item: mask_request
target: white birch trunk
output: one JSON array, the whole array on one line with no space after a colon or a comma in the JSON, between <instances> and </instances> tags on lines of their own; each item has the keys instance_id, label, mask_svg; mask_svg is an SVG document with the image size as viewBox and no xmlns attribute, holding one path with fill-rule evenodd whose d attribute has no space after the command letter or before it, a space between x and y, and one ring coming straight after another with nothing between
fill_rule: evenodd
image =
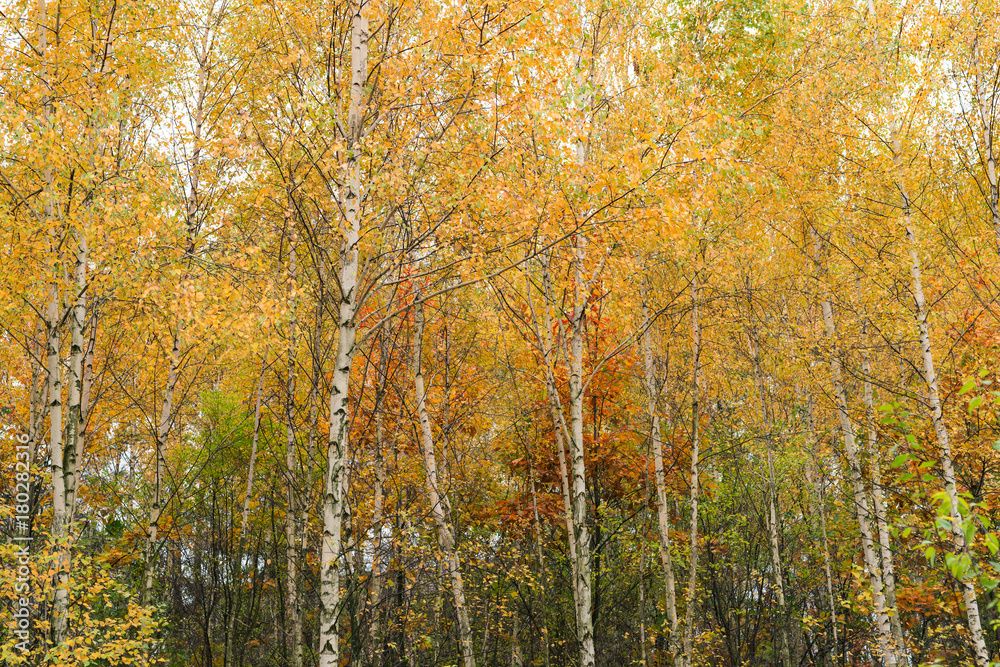
<instances>
[{"instance_id":1,"label":"white birch trunk","mask_svg":"<svg viewBox=\"0 0 1000 667\"><path fill-rule=\"evenodd\" d=\"M683 663L688 666L693 665L694 610L697 605L697 571L699 551L698 542L698 515L700 495L700 474L699 469L700 447L700 382L699 377L700 367L701 335L699 317L699 286L698 275L696 272L691 284L692 296L692 432L691 455L690 495L691 517L689 535L690 548L689 553L689 569L687 586L683 646Z\"/></svg>"},{"instance_id":2,"label":"white birch trunk","mask_svg":"<svg viewBox=\"0 0 1000 667\"><path fill-rule=\"evenodd\" d=\"M837 623L837 604L833 589L828 533L826 523L825 500L825 476L821 470L815 485L816 490L822 540L825 580L830 610L835 656L839 650L839 637ZM807 399L807 427L810 439L815 449L817 443L813 413L812 399L810 395Z\"/></svg>"},{"instance_id":3,"label":"white birch trunk","mask_svg":"<svg viewBox=\"0 0 1000 667\"><path fill-rule=\"evenodd\" d=\"M85 328L87 320L87 273L88 251L87 241L80 230L76 230L77 240L77 248L74 269L74 290L77 296L75 302L71 308L68 320L70 332L70 352L67 382L68 397L64 441L63 471L65 494L65 519L67 524L72 522L77 493L77 469L82 449L80 434L84 417L84 370L87 353L85 339ZM67 572L69 567L69 553L67 549Z\"/></svg>"},{"instance_id":4,"label":"white birch trunk","mask_svg":"<svg viewBox=\"0 0 1000 667\"><path fill-rule=\"evenodd\" d=\"M876 620L876 628L881 652L887 667L894 667L898 662L885 603L880 563L875 553L868 498L862 476L860 459L856 444L854 428L848 410L847 397L842 378L843 374L836 337L836 327L830 302L824 294L820 303L827 337L831 346L829 362L833 381L835 402L849 467L849 472L861 538L864 559L871 583ZM823 250L818 234L810 228L815 252L821 271L825 271L822 254Z\"/></svg>"},{"instance_id":5,"label":"white birch trunk","mask_svg":"<svg viewBox=\"0 0 1000 667\"><path fill-rule=\"evenodd\" d=\"M953 544L957 554L968 555L969 551L962 527L962 520L949 432L944 420L931 344L926 301L922 286L922 275L918 244L911 217L910 202L901 174L901 155L898 129L894 124L892 128L893 150L896 169L896 184L901 194L905 233L908 244L911 276L924 380L927 387L928 406L940 452L945 491L949 502L949 513L952 524ZM978 667L988 667L991 661L985 639L973 576L966 576L960 582L966 609L967 625L973 647L975 660Z\"/></svg>"},{"instance_id":6,"label":"white birch trunk","mask_svg":"<svg viewBox=\"0 0 1000 667\"><path fill-rule=\"evenodd\" d=\"M299 538L297 498L299 479L297 472L299 467L296 452L295 397L296 384L297 302L295 294L297 282L297 261L294 227L289 237L288 306L290 313L286 359L287 368L285 417L286 435L286 505L285 526L286 548L286 585L287 607L290 617L291 635L289 643L289 658L291 667L302 667L302 636L301 603L298 591L298 546Z\"/></svg>"},{"instance_id":7,"label":"white birch trunk","mask_svg":"<svg viewBox=\"0 0 1000 667\"><path fill-rule=\"evenodd\" d=\"M358 298L359 243L361 223L361 177L360 154L365 100L364 87L368 71L367 65L369 32L366 0L351 4L352 19L351 68L352 73L346 155L346 186L342 194L342 202L345 218L343 243L340 254L340 281L341 295L338 316L338 342L330 396L330 425L323 511L323 535L320 564L319 667L340 667L339 635L337 624L340 608L340 560L342 553L342 528L344 505L343 483L347 459L349 428L348 396L351 367L355 351Z\"/></svg>"},{"instance_id":8,"label":"white birch trunk","mask_svg":"<svg viewBox=\"0 0 1000 667\"><path fill-rule=\"evenodd\" d=\"M84 360L82 388L80 400L80 409L79 430L77 435L76 454L77 466L82 459L84 450L85 451L91 407L91 398L93 379L93 360L96 344L97 310L92 313L88 342L84 355ZM71 522L75 516L76 504L79 496L76 492L67 509L67 514Z\"/></svg>"},{"instance_id":9,"label":"white birch trunk","mask_svg":"<svg viewBox=\"0 0 1000 667\"><path fill-rule=\"evenodd\" d=\"M375 667L381 667L382 661L381 638L381 603L383 579L382 563L384 508L385 464L384 455L384 403L388 378L388 358L389 350L388 341L389 325L387 320L379 335L378 383L375 400L375 431L373 515L372 522L372 564L369 597L372 618L369 636L370 642L369 662Z\"/></svg>"},{"instance_id":10,"label":"white birch trunk","mask_svg":"<svg viewBox=\"0 0 1000 667\"><path fill-rule=\"evenodd\" d=\"M877 528L887 612L889 616L893 638L899 658L906 665L909 660L909 651L903 635L899 610L896 597L894 560L891 546L886 504L882 482L880 459L876 429L870 357L870 353L866 347L862 356L862 373L864 377L863 397L866 413L867 448L870 458L870 468L872 476L873 504ZM862 336L867 338L867 319L862 325Z\"/></svg>"},{"instance_id":11,"label":"white birch trunk","mask_svg":"<svg viewBox=\"0 0 1000 667\"><path fill-rule=\"evenodd\" d=\"M158 547L158 529L163 507L163 480L165 469L165 452L166 440L172 427L173 415L173 400L179 373L180 355L180 325L173 334L167 382L162 403L160 419L157 427L154 457L154 496L150 511L149 524L145 556L146 565L143 604L148 605L152 600L152 591L154 582L155 558Z\"/></svg>"},{"instance_id":12,"label":"white birch trunk","mask_svg":"<svg viewBox=\"0 0 1000 667\"><path fill-rule=\"evenodd\" d=\"M60 301L58 287L53 282L47 314L47 341L48 405L50 424L50 466L53 501L52 535L59 545L57 549L61 551L69 546L63 544L67 536L66 496L64 470L64 451L62 413L62 382L60 362ZM53 595L52 630L52 642L58 646L66 639L68 606L68 571L64 570L64 559L60 556L56 563L55 587Z\"/></svg>"},{"instance_id":13,"label":"white birch trunk","mask_svg":"<svg viewBox=\"0 0 1000 667\"><path fill-rule=\"evenodd\" d=\"M47 367L41 360L47 355L42 351L48 348L48 338L46 332L46 325L48 317L38 321L37 331L30 341L29 354L32 373L28 426L27 430L28 440L29 466L35 460L44 423L44 419L48 409L47 401L48 391Z\"/></svg>"},{"instance_id":14,"label":"white birch trunk","mask_svg":"<svg viewBox=\"0 0 1000 667\"><path fill-rule=\"evenodd\" d=\"M233 600L228 613L224 657L224 665L233 666L233 649L235 638L235 623L238 610L239 595L242 588L243 568L243 556L246 550L248 520L254 480L255 466L259 439L263 382L266 365L266 358L262 365L256 388L251 448L243 506L241 514L241 522L236 544Z\"/></svg>"},{"instance_id":15,"label":"white birch trunk","mask_svg":"<svg viewBox=\"0 0 1000 667\"><path fill-rule=\"evenodd\" d=\"M678 632L678 619L676 605L675 579L670 539L671 528L667 498L667 487L663 454L660 417L657 407L658 397L656 386L650 333L648 329L642 334L642 344L644 363L644 374L650 424L651 443L654 461L655 484L657 501L657 521L660 558L664 574L666 611L671 634L669 639L670 653L676 655ZM650 323L650 317L646 291L644 287L642 310L645 323Z\"/></svg>"},{"instance_id":16,"label":"white birch trunk","mask_svg":"<svg viewBox=\"0 0 1000 667\"><path fill-rule=\"evenodd\" d=\"M413 367L414 387L418 414L429 499L437 531L439 544L445 558L459 627L459 640L464 667L475 667L476 663L473 647L472 632L464 592L464 584L459 560L456 553L454 531L451 521L451 510L447 495L440 490L433 435L426 405L426 394L422 369L422 351L424 327L423 303L418 290L415 300L415 333Z\"/></svg>"},{"instance_id":17,"label":"white birch trunk","mask_svg":"<svg viewBox=\"0 0 1000 667\"><path fill-rule=\"evenodd\" d=\"M183 328L179 320L173 332L168 374L156 435L154 458L154 496L150 511L145 550L145 582L142 597L143 604L148 605L152 602L159 523L163 508L163 480L165 469L165 452L166 440L173 425L175 388L179 377L180 353L180 344ZM202 35L200 51L196 49L195 55L199 66L192 132L193 148L189 172L188 190L185 194L186 252L186 261L189 266L194 254L198 229L200 162L204 116L204 104L207 97L209 72L208 49L212 20L211 10ZM181 281L187 278L186 268Z\"/></svg>"},{"instance_id":18,"label":"white birch trunk","mask_svg":"<svg viewBox=\"0 0 1000 667\"><path fill-rule=\"evenodd\" d=\"M51 637L54 644L59 645L66 639L68 628L68 563L62 552L68 549L68 518L66 514L66 503L62 401L61 340L61 302L58 276L51 278L49 300L46 312L46 349L47 399L50 424L50 468L53 503L51 531L60 555L55 564L56 568L52 604ZM36 31L37 51L41 64L40 78L45 84L50 75L47 48L48 26L46 0L38 0L36 7ZM56 217L53 169L46 163L43 173L44 222L51 225ZM43 93L42 102L44 121L46 125L52 124L53 110L52 103L47 93ZM55 229L49 229L53 250L57 251L62 242Z\"/></svg>"},{"instance_id":19,"label":"white birch trunk","mask_svg":"<svg viewBox=\"0 0 1000 667\"><path fill-rule=\"evenodd\" d=\"M583 433L584 409L583 362L583 339L588 299L584 289L584 240L579 234L574 238L575 306L572 314L569 388L570 396L570 454L572 489L572 505L574 536L578 569L578 577L576 582L578 619L577 626L578 641L580 645L580 667L595 667L595 653L592 614L592 582L590 542L588 526L588 503L586 491L586 475Z\"/></svg>"},{"instance_id":20,"label":"white birch trunk","mask_svg":"<svg viewBox=\"0 0 1000 667\"><path fill-rule=\"evenodd\" d=\"M542 270L544 314L543 328L545 333L539 337L546 369L547 395L559 460L561 489L563 500L564 516L567 532L572 578L572 591L574 602L574 620L579 621L579 564L577 552L571 494L565 443L568 438L568 431L566 427L554 372L552 329L552 321L550 308L553 301L549 271L549 257L546 253L542 257Z\"/></svg>"},{"instance_id":21,"label":"white birch trunk","mask_svg":"<svg viewBox=\"0 0 1000 667\"><path fill-rule=\"evenodd\" d=\"M783 574L780 553L780 539L777 512L777 494L774 470L772 434L773 424L767 411L766 392L760 364L760 345L754 332L750 341L759 400L759 411L766 449L766 462L768 470L768 482L767 486L768 504L767 520L773 579L778 606L780 645L780 656L783 667L791 667L791 661L788 632L788 618Z\"/></svg>"},{"instance_id":22,"label":"white birch trunk","mask_svg":"<svg viewBox=\"0 0 1000 667\"><path fill-rule=\"evenodd\" d=\"M988 94L984 80L980 72L982 64L977 34L972 47L972 65L975 70L975 82L978 111L982 135L982 158L985 168L987 180L987 204L997 242L1000 248L1000 187L998 187L997 158L993 138L995 111L995 90L997 73L991 71L987 81L993 80L994 91Z\"/></svg>"}]
</instances>

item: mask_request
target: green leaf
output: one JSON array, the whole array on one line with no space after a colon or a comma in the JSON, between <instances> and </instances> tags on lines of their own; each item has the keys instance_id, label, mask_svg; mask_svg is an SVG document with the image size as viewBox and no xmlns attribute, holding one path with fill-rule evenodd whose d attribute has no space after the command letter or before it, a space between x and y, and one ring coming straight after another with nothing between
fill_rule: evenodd
<instances>
[{"instance_id":1,"label":"green leaf","mask_svg":"<svg viewBox=\"0 0 1000 667\"><path fill-rule=\"evenodd\" d=\"M990 550L991 554L995 556L1000 548L1000 542L997 537L996 534L991 532L987 534L985 539L987 546Z\"/></svg>"},{"instance_id":2,"label":"green leaf","mask_svg":"<svg viewBox=\"0 0 1000 667\"><path fill-rule=\"evenodd\" d=\"M969 413L971 414L973 410L977 409L984 401L984 396L977 396L970 401L968 409Z\"/></svg>"},{"instance_id":3,"label":"green leaf","mask_svg":"<svg viewBox=\"0 0 1000 667\"><path fill-rule=\"evenodd\" d=\"M932 546L929 546L925 551L925 556L932 566L934 565L936 553L936 549Z\"/></svg>"},{"instance_id":4,"label":"green leaf","mask_svg":"<svg viewBox=\"0 0 1000 667\"><path fill-rule=\"evenodd\" d=\"M971 379L967 379L959 391L959 395L962 395L972 390L976 385L975 381Z\"/></svg>"},{"instance_id":5,"label":"green leaf","mask_svg":"<svg viewBox=\"0 0 1000 667\"><path fill-rule=\"evenodd\" d=\"M891 465L892 468L900 467L910 459L912 455L906 454L901 454L895 457Z\"/></svg>"}]
</instances>

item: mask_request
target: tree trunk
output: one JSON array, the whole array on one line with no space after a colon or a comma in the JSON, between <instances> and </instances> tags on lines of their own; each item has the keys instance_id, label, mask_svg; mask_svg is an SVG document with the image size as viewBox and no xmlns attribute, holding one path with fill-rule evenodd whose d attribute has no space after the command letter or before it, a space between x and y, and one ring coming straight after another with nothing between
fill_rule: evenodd
<instances>
[{"instance_id":1,"label":"tree trunk","mask_svg":"<svg viewBox=\"0 0 1000 667\"><path fill-rule=\"evenodd\" d=\"M472 633L465 597L463 580L459 560L456 553L454 529L451 520L451 509L447 494L440 491L435 450L430 421L426 405L426 394L422 369L422 353L424 325L423 303L418 290L415 300L415 333L413 365L414 386L426 472L426 480L431 510L437 530L439 544L443 553L451 585L456 614L459 626L459 640L464 667L475 667L476 662L473 648Z\"/></svg>"},{"instance_id":2,"label":"tree trunk","mask_svg":"<svg viewBox=\"0 0 1000 667\"><path fill-rule=\"evenodd\" d=\"M817 501L821 530L825 580L830 611L835 657L839 649L839 640L837 624L837 603L834 595L831 570L831 562L828 535L826 523L825 500L825 475L821 469L815 486L817 495ZM815 449L817 444L813 411L812 399L810 395L807 399L806 415L808 433L814 449L813 455L818 460L819 456Z\"/></svg>"},{"instance_id":3,"label":"tree trunk","mask_svg":"<svg viewBox=\"0 0 1000 667\"><path fill-rule=\"evenodd\" d=\"M866 346L862 356L862 373L864 377L863 397L866 413L867 448L870 458L870 467L872 478L873 504L879 541L883 581L885 589L886 606L894 641L899 658L905 665L909 660L909 651L904 638L896 595L893 554L891 548L887 511L883 489L873 401L872 374L869 351ZM862 325L862 335L867 346L867 332L868 322L866 318Z\"/></svg>"},{"instance_id":4,"label":"tree trunk","mask_svg":"<svg viewBox=\"0 0 1000 667\"><path fill-rule=\"evenodd\" d=\"M780 553L780 545L779 524L777 516L777 491L774 471L772 433L774 426L767 410L766 391L760 364L760 343L754 330L750 341L754 367L754 371L759 399L759 409L766 450L766 461L768 470L767 487L768 502L767 521L773 579L778 606L781 664L785 667L792 667L790 651L788 632L788 614L785 596L785 590ZM752 303L749 316L753 316Z\"/></svg>"},{"instance_id":5,"label":"tree trunk","mask_svg":"<svg viewBox=\"0 0 1000 667\"><path fill-rule=\"evenodd\" d=\"M384 491L385 483L384 402L388 383L389 325L387 320L382 327L379 337L379 353L377 385L374 409L375 414L374 491L373 499L371 580L369 594L369 602L371 610L370 643L369 663L375 667L381 667L382 661L380 616L383 579L382 562L382 552L383 548L382 531L384 519Z\"/></svg>"},{"instance_id":6,"label":"tree trunk","mask_svg":"<svg viewBox=\"0 0 1000 667\"><path fill-rule=\"evenodd\" d=\"M542 349L545 366L548 402L558 454L560 470L560 480L570 557L575 617L575 621L579 621L579 565L575 535L573 509L566 453L565 441L569 439L554 373L555 362L552 358L554 347L552 336L552 321L550 310L553 300L549 270L549 258L547 254L542 255L542 271L544 314L543 322L544 334L538 336Z\"/></svg>"},{"instance_id":7,"label":"tree trunk","mask_svg":"<svg viewBox=\"0 0 1000 667\"><path fill-rule=\"evenodd\" d=\"M60 553L69 546L64 544L67 536L66 498L64 468L64 451L62 415L62 382L60 360L60 301L58 287L53 282L47 314L47 362L50 429L50 464L53 501L52 535L57 544L56 548ZM58 646L66 639L68 606L68 571L64 570L65 560L61 554L56 563L55 586L53 596L52 629L52 642Z\"/></svg>"},{"instance_id":8,"label":"tree trunk","mask_svg":"<svg viewBox=\"0 0 1000 667\"><path fill-rule=\"evenodd\" d=\"M594 667L595 661L591 590L592 580L590 542L588 526L588 509L583 431L584 422L583 342L588 296L584 291L584 239L578 234L574 239L575 305L571 323L571 337L569 391L570 395L570 450L573 524L578 576L576 583L578 610L577 634L580 647L580 667Z\"/></svg>"},{"instance_id":9,"label":"tree trunk","mask_svg":"<svg viewBox=\"0 0 1000 667\"><path fill-rule=\"evenodd\" d=\"M255 401L251 450L248 468L246 488L235 554L235 570L233 580L233 602L230 606L227 622L227 629L225 641L224 666L229 667L234 666L233 655L233 649L235 638L235 623L239 608L238 602L241 597L243 573L243 555L246 550L247 540L247 527L254 480L255 467L259 438L261 415L262 389L266 364L266 358L262 363L255 394Z\"/></svg>"},{"instance_id":10,"label":"tree trunk","mask_svg":"<svg viewBox=\"0 0 1000 667\"><path fill-rule=\"evenodd\" d=\"M163 507L163 478L165 470L165 449L166 439L171 429L173 418L173 402L180 361L180 325L174 332L166 387L164 393L159 424L157 428L155 444L154 496L150 511L149 526L145 557L146 562L145 583L143 594L143 605L149 605L152 600L156 552L158 548L158 536L159 522Z\"/></svg>"},{"instance_id":11,"label":"tree trunk","mask_svg":"<svg viewBox=\"0 0 1000 667\"><path fill-rule=\"evenodd\" d=\"M698 275L696 272L691 284L692 296L692 428L690 494L691 517L689 537L690 541L689 564L684 630L683 662L689 667L693 664L694 611L697 604L696 592L699 549L698 542L698 515L700 495L700 474L699 469L700 447L700 382L699 377L700 367L701 335L699 317L700 296Z\"/></svg>"},{"instance_id":12,"label":"tree trunk","mask_svg":"<svg viewBox=\"0 0 1000 667\"><path fill-rule=\"evenodd\" d=\"M657 407L658 398L650 333L648 329L642 334L645 384L650 424L651 443L654 462L655 483L657 500L657 522L659 541L659 551L664 575L666 612L670 629L669 645L671 656L677 656L678 623L676 600L675 579L670 539L671 526L667 501L667 487L663 454L660 418ZM649 306L647 302L647 291L644 287L642 308L644 320L648 328L650 320Z\"/></svg>"},{"instance_id":13,"label":"tree trunk","mask_svg":"<svg viewBox=\"0 0 1000 667\"><path fill-rule=\"evenodd\" d=\"M297 260L295 248L294 226L289 238L288 305L291 315L289 320L288 341L286 352L286 402L285 406L286 446L285 458L286 478L286 503L285 526L286 548L286 585L287 607L290 617L289 660L291 667L302 667L302 636L301 603L298 591L298 545L299 537L297 497L300 490L301 479L296 474L299 468L296 448L295 395L296 384L297 302L295 294L297 282Z\"/></svg>"},{"instance_id":14,"label":"tree trunk","mask_svg":"<svg viewBox=\"0 0 1000 667\"><path fill-rule=\"evenodd\" d=\"M895 667L898 663L886 608L880 566L874 550L868 496L863 482L860 459L856 445L854 428L849 415L847 397L843 382L839 347L836 342L836 330L831 303L825 295L821 298L821 308L827 338L831 346L829 361L833 381L835 402L846 453L862 545L864 559L871 583L879 644L887 667ZM810 227L814 248L821 272L825 273L822 244L816 231Z\"/></svg>"},{"instance_id":15,"label":"tree trunk","mask_svg":"<svg viewBox=\"0 0 1000 667\"><path fill-rule=\"evenodd\" d=\"M957 554L970 555L963 528L949 433L943 415L931 345L927 306L922 286L922 275L918 244L911 217L911 205L901 174L901 157L899 132L894 123L892 128L893 154L896 170L896 184L901 195L904 229L909 248L910 270L915 307L924 380L927 387L928 406L940 452L945 491L949 502L949 513L952 525L953 543ZM990 663L989 651L986 645L974 583L975 577L969 573L960 582L966 609L967 624L973 646L976 663L979 667L988 667Z\"/></svg>"},{"instance_id":16,"label":"tree trunk","mask_svg":"<svg viewBox=\"0 0 1000 667\"><path fill-rule=\"evenodd\" d=\"M165 452L166 440L173 424L174 394L179 372L182 325L178 320L173 332L168 375L155 442L154 499L151 507L145 557L146 561L145 583L142 597L143 605L149 605L152 601L152 594L160 517L163 510L163 478L165 470ZM200 50L195 46L195 55L199 66L192 132L193 146L189 178L189 189L185 196L186 254L185 262L189 265L194 256L198 231L198 213L200 209L200 163L204 117L204 104L207 97L210 65L208 47L211 32L212 16L211 11L202 34ZM186 269L182 281L188 274Z\"/></svg>"},{"instance_id":17,"label":"tree trunk","mask_svg":"<svg viewBox=\"0 0 1000 667\"><path fill-rule=\"evenodd\" d=\"M982 135L982 157L987 179L987 186L984 193L987 197L987 205L997 243L1000 249L1000 184L998 184L997 159L993 136L995 113L996 75L986 78L993 80L994 90L987 93L986 85L980 72L982 64L979 45L978 22L983 20L977 17L977 33L972 46L972 65L975 70L975 89Z\"/></svg>"},{"instance_id":18,"label":"tree trunk","mask_svg":"<svg viewBox=\"0 0 1000 667\"><path fill-rule=\"evenodd\" d=\"M361 223L361 175L358 154L361 150L362 128L365 100L364 86L367 79L367 64L369 31L366 13L368 3L351 4L352 18L351 64L352 77L345 167L347 182L341 196L345 219L343 243L340 254L340 281L341 295L338 316L338 342L330 396L330 423L323 511L323 536L320 565L319 667L340 667L339 633L337 626L340 609L340 581L339 562L342 552L342 528L344 504L343 484L348 448L349 427L348 398L351 368L355 349L358 294L359 243Z\"/></svg>"}]
</instances>

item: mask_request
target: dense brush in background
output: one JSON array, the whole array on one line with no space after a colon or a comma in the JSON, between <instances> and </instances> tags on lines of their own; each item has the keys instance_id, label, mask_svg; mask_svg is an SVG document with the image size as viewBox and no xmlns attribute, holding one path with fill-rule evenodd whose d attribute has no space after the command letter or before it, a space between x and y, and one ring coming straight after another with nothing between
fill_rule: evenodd
<instances>
[{"instance_id":1,"label":"dense brush in background","mask_svg":"<svg viewBox=\"0 0 1000 667\"><path fill-rule=\"evenodd\" d=\"M998 7L978 0L772 2L768 0L589 1L237 0L2 0L0 78L0 494L2 498L0 663L11 665L392 666L558 665L601 666L989 665L1000 656L998 585L1000 288ZM30 630L17 634L14 615L30 592Z\"/></svg>"}]
</instances>

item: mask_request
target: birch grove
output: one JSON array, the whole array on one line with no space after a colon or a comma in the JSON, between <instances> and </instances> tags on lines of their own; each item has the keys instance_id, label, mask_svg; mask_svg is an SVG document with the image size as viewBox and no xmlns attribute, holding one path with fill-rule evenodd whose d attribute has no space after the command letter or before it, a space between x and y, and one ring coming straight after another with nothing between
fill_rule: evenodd
<instances>
[{"instance_id":1,"label":"birch grove","mask_svg":"<svg viewBox=\"0 0 1000 667\"><path fill-rule=\"evenodd\" d=\"M0 384L2 525L0 663L14 665L399 666L988 666L1000 659L1000 491L998 99L1000 9L987 2L702 0L696 3L427 2L0 0L0 251Z\"/></svg>"}]
</instances>

